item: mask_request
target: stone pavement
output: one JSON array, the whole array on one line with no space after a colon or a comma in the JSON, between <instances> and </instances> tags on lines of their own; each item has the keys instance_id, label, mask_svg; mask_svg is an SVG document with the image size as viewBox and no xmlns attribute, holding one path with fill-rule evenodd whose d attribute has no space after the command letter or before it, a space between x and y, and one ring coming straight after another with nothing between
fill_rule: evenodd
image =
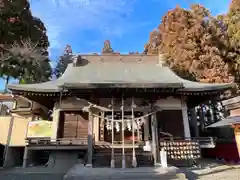
<instances>
[{"instance_id":1,"label":"stone pavement","mask_svg":"<svg viewBox=\"0 0 240 180\"><path fill-rule=\"evenodd\" d=\"M0 180L85 180L90 180L97 179L99 180L116 179L133 180L131 179L148 180L153 180L157 179L168 180L177 180L176 174L180 173L184 173L189 180L240 180L240 165L228 165L212 164L206 167L184 168L179 168L171 167L167 169L159 168L148 168L124 169L92 168L82 168L79 173L77 171L80 167L76 167L67 172L67 169L51 168L41 167L33 167L22 169L23 168L0 169Z\"/></svg>"},{"instance_id":2,"label":"stone pavement","mask_svg":"<svg viewBox=\"0 0 240 180\"><path fill-rule=\"evenodd\" d=\"M188 179L191 180L199 179L202 180L240 180L240 165L215 165L211 167L197 168L199 167L193 168L180 168L180 171L185 174Z\"/></svg>"},{"instance_id":3,"label":"stone pavement","mask_svg":"<svg viewBox=\"0 0 240 180\"><path fill-rule=\"evenodd\" d=\"M97 180L118 179L131 180L135 179L142 180L153 180L157 179L168 180L175 180L179 179L177 174L185 174L188 180L198 180L196 179L203 180L240 180L240 165L228 165L212 164L205 167L186 168L182 168L170 167L165 169L160 167L152 168L147 168L125 169L120 169L98 168L93 169L89 168L85 168L80 165L78 165L73 168L64 176L64 180L92 180L99 179Z\"/></svg>"}]
</instances>

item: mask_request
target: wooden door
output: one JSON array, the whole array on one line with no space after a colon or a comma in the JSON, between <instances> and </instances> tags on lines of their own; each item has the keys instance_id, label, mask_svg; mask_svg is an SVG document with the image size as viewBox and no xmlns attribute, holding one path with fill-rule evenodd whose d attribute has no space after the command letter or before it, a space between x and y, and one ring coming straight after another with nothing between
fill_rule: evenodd
<instances>
[{"instance_id":1,"label":"wooden door","mask_svg":"<svg viewBox=\"0 0 240 180\"><path fill-rule=\"evenodd\" d=\"M63 134L63 138L87 138L88 134L88 113L78 112L65 112L64 115L64 123Z\"/></svg>"}]
</instances>

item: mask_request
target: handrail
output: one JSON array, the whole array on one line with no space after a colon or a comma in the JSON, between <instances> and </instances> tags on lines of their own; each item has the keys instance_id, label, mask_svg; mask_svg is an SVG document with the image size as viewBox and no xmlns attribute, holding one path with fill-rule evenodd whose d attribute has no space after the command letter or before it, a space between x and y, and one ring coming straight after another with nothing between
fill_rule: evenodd
<instances>
[{"instance_id":1,"label":"handrail","mask_svg":"<svg viewBox=\"0 0 240 180\"><path fill-rule=\"evenodd\" d=\"M29 145L34 145L32 144L39 145L87 145L88 143L88 142L87 138L81 137L83 138L58 138L54 139L50 138L28 138L26 139L26 143Z\"/></svg>"}]
</instances>

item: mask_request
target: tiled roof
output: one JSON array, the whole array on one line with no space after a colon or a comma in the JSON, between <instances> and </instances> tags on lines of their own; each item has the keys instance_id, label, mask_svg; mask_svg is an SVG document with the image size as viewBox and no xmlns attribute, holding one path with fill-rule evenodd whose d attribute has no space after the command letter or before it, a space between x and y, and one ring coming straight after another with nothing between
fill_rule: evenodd
<instances>
[{"instance_id":1,"label":"tiled roof","mask_svg":"<svg viewBox=\"0 0 240 180\"><path fill-rule=\"evenodd\" d=\"M16 85L12 84L7 87L11 90L41 92L59 92L62 87L71 88L69 87L74 87L82 89L91 88L175 88L179 91L213 91L232 88L234 84L214 84L194 82L183 79L178 76L168 67L164 67L160 64L158 64L158 56L138 55L82 55L83 61L85 62L78 66L69 65L64 73L60 78L56 80L38 84L27 84L23 85L17 84Z\"/></svg>"}]
</instances>

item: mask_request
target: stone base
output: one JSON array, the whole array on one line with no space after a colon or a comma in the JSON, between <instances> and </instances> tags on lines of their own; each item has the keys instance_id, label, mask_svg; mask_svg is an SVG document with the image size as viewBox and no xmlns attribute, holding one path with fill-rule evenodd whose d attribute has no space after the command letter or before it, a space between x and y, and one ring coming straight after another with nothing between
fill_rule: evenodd
<instances>
[{"instance_id":1,"label":"stone base","mask_svg":"<svg viewBox=\"0 0 240 180\"><path fill-rule=\"evenodd\" d=\"M126 167L126 158L124 154L122 157L122 168L125 169Z\"/></svg>"},{"instance_id":2,"label":"stone base","mask_svg":"<svg viewBox=\"0 0 240 180\"><path fill-rule=\"evenodd\" d=\"M92 168L92 164L86 164L85 167Z\"/></svg>"},{"instance_id":3,"label":"stone base","mask_svg":"<svg viewBox=\"0 0 240 180\"><path fill-rule=\"evenodd\" d=\"M115 160L113 159L111 159L111 168L115 168Z\"/></svg>"},{"instance_id":4,"label":"stone base","mask_svg":"<svg viewBox=\"0 0 240 180\"><path fill-rule=\"evenodd\" d=\"M137 166L137 162L136 157L133 157L132 162L133 169L134 168L138 167Z\"/></svg>"}]
</instances>

